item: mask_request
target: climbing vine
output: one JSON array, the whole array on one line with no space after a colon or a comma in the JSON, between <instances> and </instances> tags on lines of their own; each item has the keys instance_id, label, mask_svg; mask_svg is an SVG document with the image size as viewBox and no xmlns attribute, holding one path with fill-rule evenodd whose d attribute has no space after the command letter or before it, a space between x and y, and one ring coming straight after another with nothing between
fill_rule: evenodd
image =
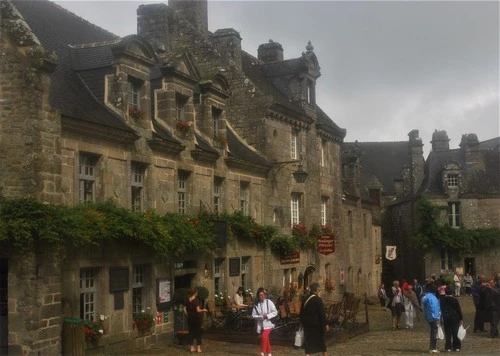
<instances>
[{"instance_id":1,"label":"climbing vine","mask_svg":"<svg viewBox=\"0 0 500 356\"><path fill-rule=\"evenodd\" d=\"M418 205L418 211L420 227L417 233L413 235L413 240L417 246L424 249L428 249L435 246L439 246L461 252L469 252L500 245L500 228L477 229L453 228L448 225L442 225L438 223L438 217L440 208L427 200L421 200Z\"/></svg>"}]
</instances>

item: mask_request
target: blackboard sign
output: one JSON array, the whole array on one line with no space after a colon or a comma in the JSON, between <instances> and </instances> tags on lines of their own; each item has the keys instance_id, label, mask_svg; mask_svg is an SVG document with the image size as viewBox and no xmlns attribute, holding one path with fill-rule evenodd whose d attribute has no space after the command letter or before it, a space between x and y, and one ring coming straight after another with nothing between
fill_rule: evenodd
<instances>
[{"instance_id":1,"label":"blackboard sign","mask_svg":"<svg viewBox=\"0 0 500 356\"><path fill-rule=\"evenodd\" d=\"M226 247L227 241L227 221L221 220L212 220L213 226L213 231L215 238L216 245L218 248L222 248Z\"/></svg>"},{"instance_id":2,"label":"blackboard sign","mask_svg":"<svg viewBox=\"0 0 500 356\"><path fill-rule=\"evenodd\" d=\"M229 276L238 276L240 273L240 259L239 257L237 258L230 258L229 261Z\"/></svg>"},{"instance_id":3,"label":"blackboard sign","mask_svg":"<svg viewBox=\"0 0 500 356\"><path fill-rule=\"evenodd\" d=\"M129 289L129 269L126 265L125 267L109 267L109 289L110 293L121 291L125 291Z\"/></svg>"}]
</instances>

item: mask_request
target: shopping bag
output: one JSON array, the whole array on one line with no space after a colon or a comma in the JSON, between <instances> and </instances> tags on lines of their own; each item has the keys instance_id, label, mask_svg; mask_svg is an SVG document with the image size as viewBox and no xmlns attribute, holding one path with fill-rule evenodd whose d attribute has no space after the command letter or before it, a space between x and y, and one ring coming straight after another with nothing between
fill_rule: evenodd
<instances>
[{"instance_id":1,"label":"shopping bag","mask_svg":"<svg viewBox=\"0 0 500 356\"><path fill-rule=\"evenodd\" d=\"M457 333L457 337L461 340L463 340L465 338L466 334L466 328L463 327L463 325L460 325Z\"/></svg>"},{"instance_id":2,"label":"shopping bag","mask_svg":"<svg viewBox=\"0 0 500 356\"><path fill-rule=\"evenodd\" d=\"M438 327L437 334L437 339L442 340L444 340L444 333L442 328L440 324Z\"/></svg>"},{"instance_id":3,"label":"shopping bag","mask_svg":"<svg viewBox=\"0 0 500 356\"><path fill-rule=\"evenodd\" d=\"M304 338L304 332L302 327L301 325L297 331L296 331L295 335L295 339L294 346L297 347L301 347L303 346Z\"/></svg>"}]
</instances>

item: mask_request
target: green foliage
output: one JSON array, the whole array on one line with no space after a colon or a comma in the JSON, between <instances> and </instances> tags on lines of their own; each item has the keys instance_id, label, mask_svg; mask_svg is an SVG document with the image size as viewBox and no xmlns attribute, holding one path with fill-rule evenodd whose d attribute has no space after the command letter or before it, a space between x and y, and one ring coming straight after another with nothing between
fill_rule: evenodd
<instances>
[{"instance_id":1,"label":"green foliage","mask_svg":"<svg viewBox=\"0 0 500 356\"><path fill-rule=\"evenodd\" d=\"M291 254L299 248L298 239L290 235L278 234L270 241L270 249L281 255Z\"/></svg>"},{"instance_id":2,"label":"green foliage","mask_svg":"<svg viewBox=\"0 0 500 356\"><path fill-rule=\"evenodd\" d=\"M207 299L209 294L209 290L206 287L202 286L197 286L196 288L198 292L198 298L202 301L203 301Z\"/></svg>"},{"instance_id":3,"label":"green foliage","mask_svg":"<svg viewBox=\"0 0 500 356\"><path fill-rule=\"evenodd\" d=\"M461 252L470 252L477 250L494 247L500 245L500 228L478 229L453 228L448 225L440 225L437 219L440 208L432 204L427 200L423 200L419 202L418 210L420 223L420 229L413 237L415 244L424 249L428 249L434 246L439 246Z\"/></svg>"}]
</instances>

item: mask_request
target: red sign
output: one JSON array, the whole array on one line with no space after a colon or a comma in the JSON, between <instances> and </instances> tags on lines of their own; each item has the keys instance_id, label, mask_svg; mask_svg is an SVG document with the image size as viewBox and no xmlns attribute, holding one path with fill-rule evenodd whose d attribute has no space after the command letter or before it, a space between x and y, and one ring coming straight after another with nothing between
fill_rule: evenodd
<instances>
[{"instance_id":1,"label":"red sign","mask_svg":"<svg viewBox=\"0 0 500 356\"><path fill-rule=\"evenodd\" d=\"M158 311L156 313L156 324L159 325L163 323L163 313Z\"/></svg>"},{"instance_id":2,"label":"red sign","mask_svg":"<svg viewBox=\"0 0 500 356\"><path fill-rule=\"evenodd\" d=\"M319 235L317 239L318 253L326 255L328 255L334 252L335 252L335 235L331 234L332 235Z\"/></svg>"},{"instance_id":3,"label":"red sign","mask_svg":"<svg viewBox=\"0 0 500 356\"><path fill-rule=\"evenodd\" d=\"M295 252L290 254L284 255L281 256L280 261L281 264L288 264L299 263L300 261L300 251L298 250Z\"/></svg>"}]
</instances>

